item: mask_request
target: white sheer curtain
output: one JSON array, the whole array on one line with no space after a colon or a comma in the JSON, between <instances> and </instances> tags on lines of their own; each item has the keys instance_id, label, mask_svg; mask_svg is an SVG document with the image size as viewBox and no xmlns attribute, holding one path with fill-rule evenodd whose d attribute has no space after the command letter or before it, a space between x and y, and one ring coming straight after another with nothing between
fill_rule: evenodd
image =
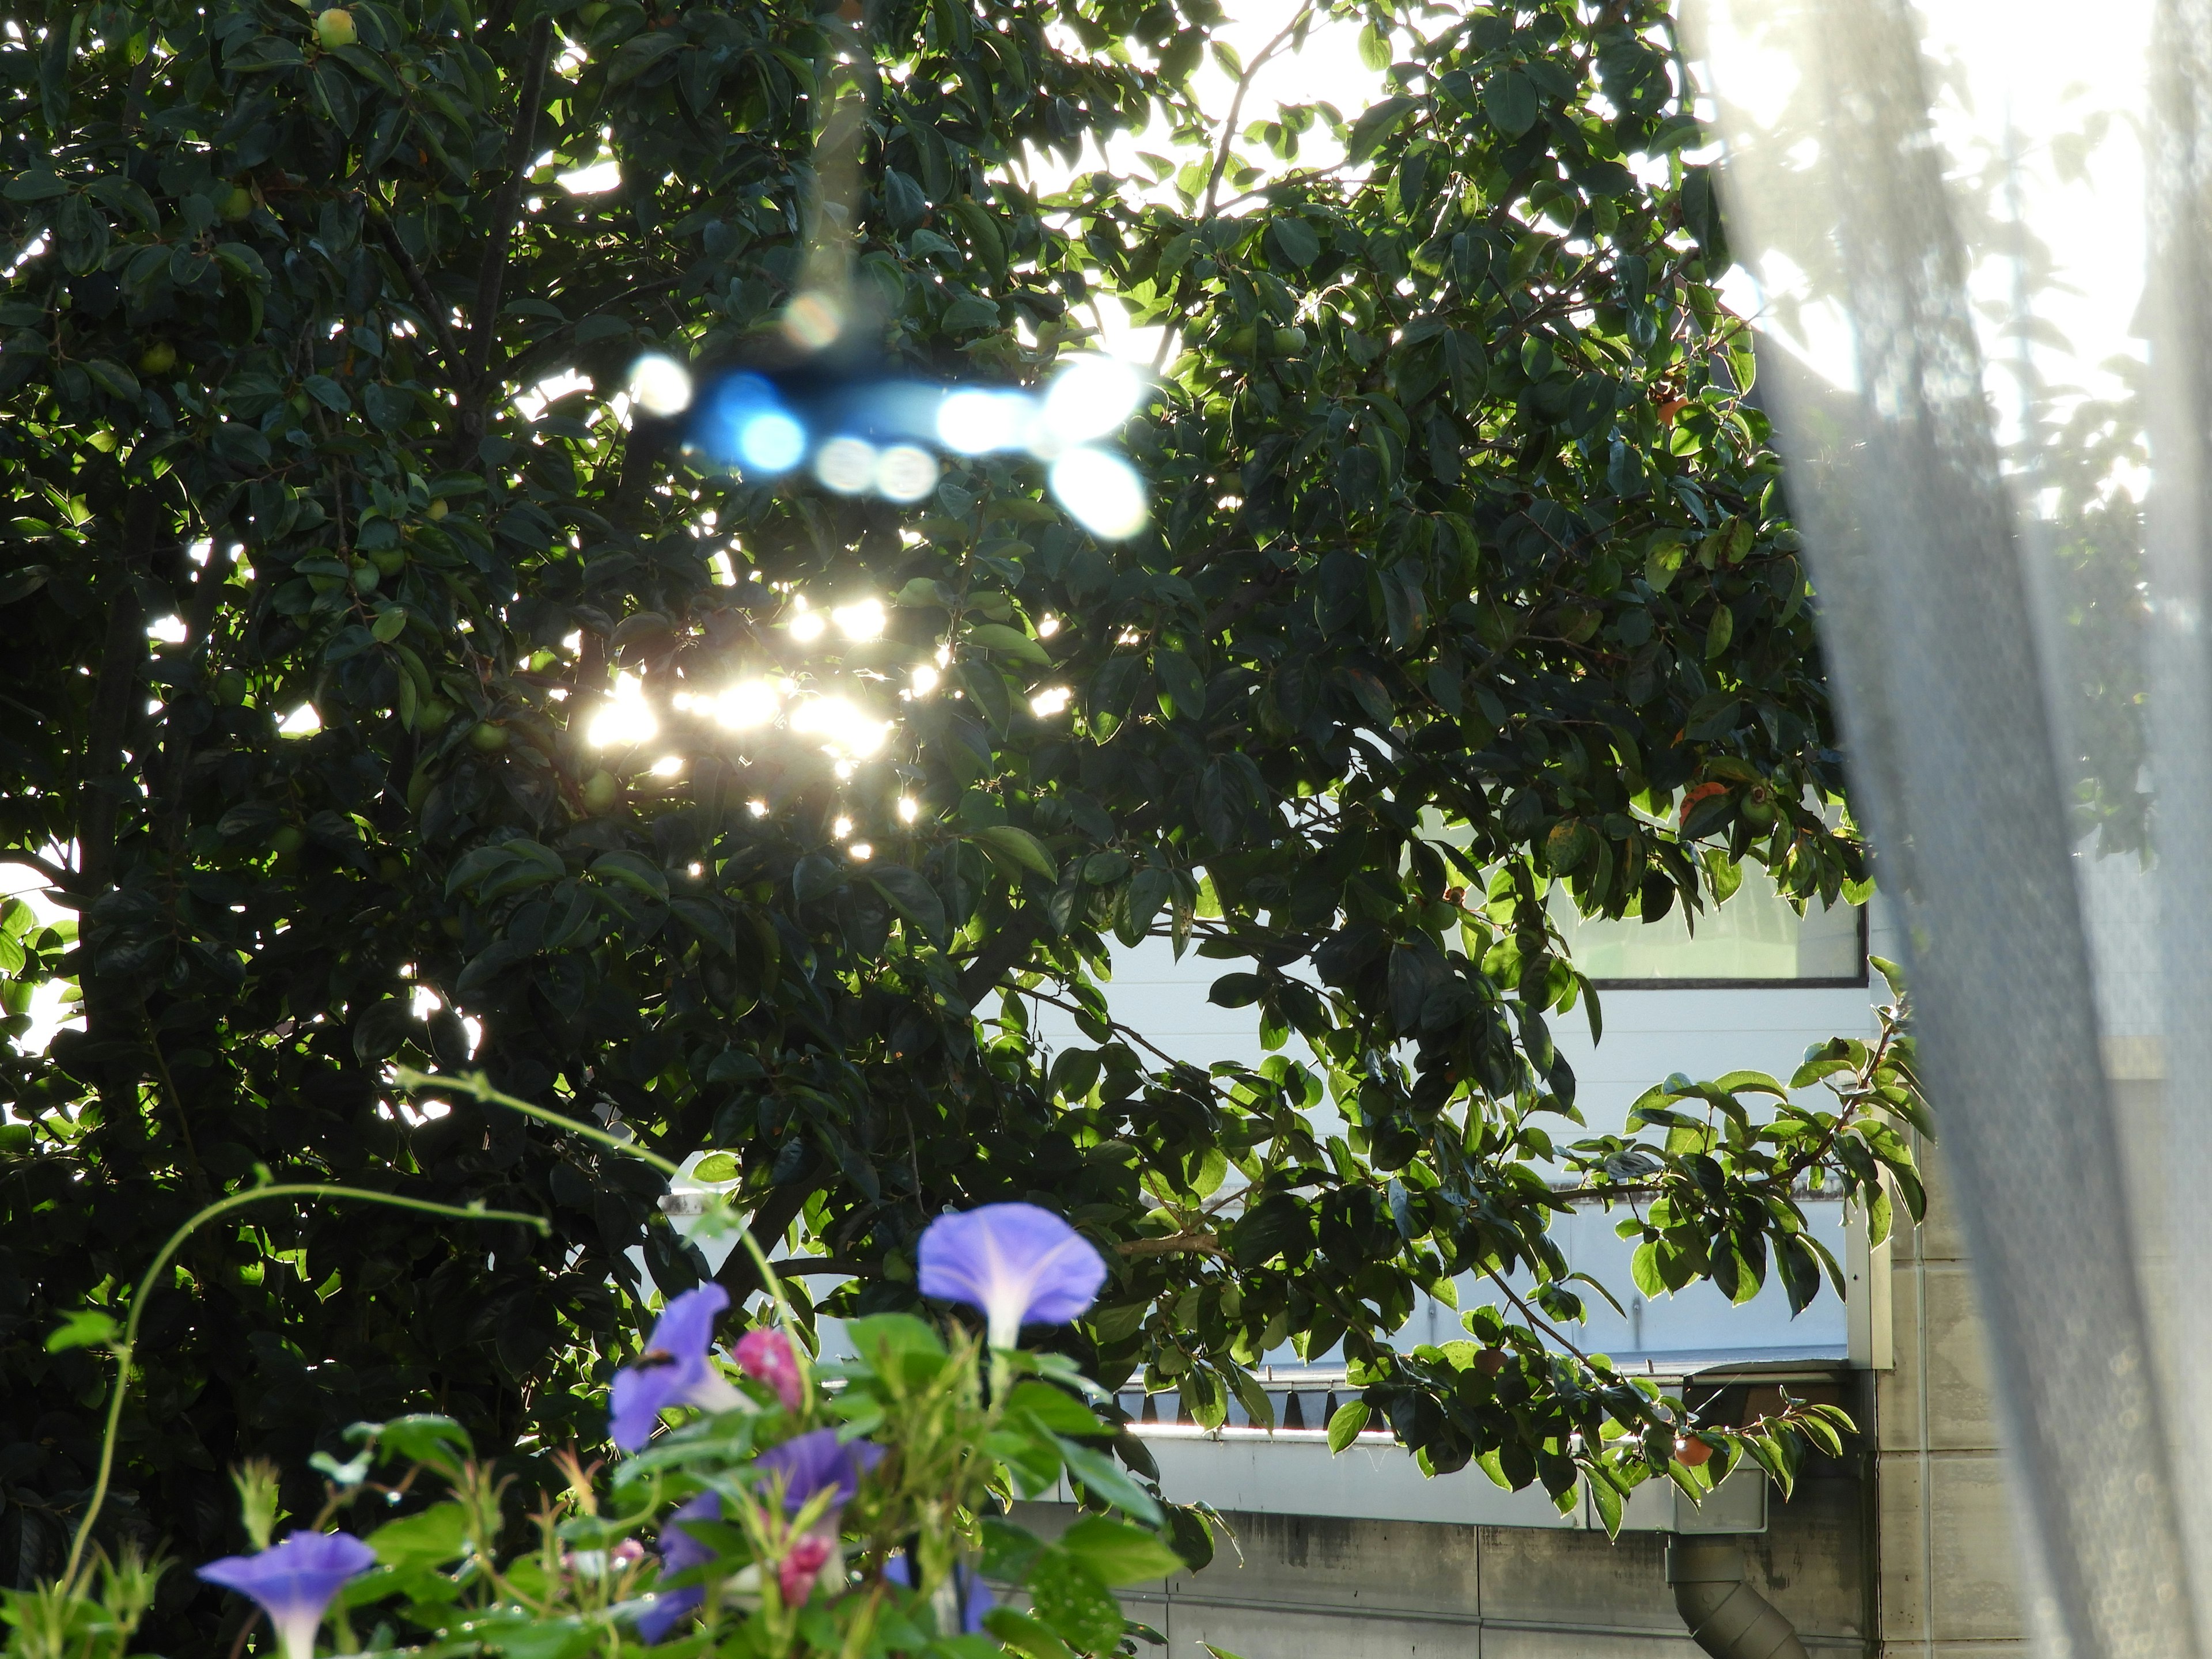
<instances>
[{"instance_id":1,"label":"white sheer curtain","mask_svg":"<svg viewBox=\"0 0 2212 1659\"><path fill-rule=\"evenodd\" d=\"M2212 1659L2212 1533L2202 1418L2212 1403L2212 1252L2199 1236L2212 1178L2212 674L2207 665L2208 372L2212 372L2212 0L1707 0L1689 38L1728 153L1723 192L1737 258L1760 279L1760 399L1774 418L1825 618L1825 644L1883 886L1905 921L1929 1084L1989 1321L2033 1610L2046 1651L2081 1659Z\"/></svg>"}]
</instances>

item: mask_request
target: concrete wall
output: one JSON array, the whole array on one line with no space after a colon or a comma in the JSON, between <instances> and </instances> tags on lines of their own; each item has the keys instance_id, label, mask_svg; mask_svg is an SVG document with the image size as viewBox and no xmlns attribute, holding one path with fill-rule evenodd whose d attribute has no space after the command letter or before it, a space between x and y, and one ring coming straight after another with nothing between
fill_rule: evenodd
<instances>
[{"instance_id":1,"label":"concrete wall","mask_svg":"<svg viewBox=\"0 0 2212 1659\"><path fill-rule=\"evenodd\" d=\"M1665 1579L1663 1534L1625 1533L1617 1542L1591 1531L1228 1513L1232 1533L1204 1572L1122 1591L1127 1612L1165 1637L1171 1659L1196 1659L1201 1641L1245 1659L1697 1659ZM1771 1504L1769 1533L1744 1539L1751 1582L1791 1619L1814 1654L1870 1655L1875 1601L1867 1529L1866 1455L1856 1452L1841 1462L1820 1462L1808 1470L1792 1502ZM1048 1534L1065 1522L1063 1505L1020 1505L1022 1522Z\"/></svg>"},{"instance_id":2,"label":"concrete wall","mask_svg":"<svg viewBox=\"0 0 2212 1659\"><path fill-rule=\"evenodd\" d=\"M2011 1501L1997 1439L1985 1339L1962 1238L1948 1203L1940 1156L1923 1146L1919 1153L1930 1188L1929 1212L1921 1227L1899 1231L1891 1253L1895 1370L1877 1375L1876 1411L1881 1659L1996 1659L1996 1656L2025 1654L2029 1644L2010 1518Z\"/></svg>"}]
</instances>

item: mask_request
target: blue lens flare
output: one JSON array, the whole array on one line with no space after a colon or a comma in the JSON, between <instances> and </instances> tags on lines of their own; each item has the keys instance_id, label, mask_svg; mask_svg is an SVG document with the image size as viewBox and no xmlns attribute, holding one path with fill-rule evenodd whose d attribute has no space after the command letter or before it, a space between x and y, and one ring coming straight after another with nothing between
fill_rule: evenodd
<instances>
[{"instance_id":1,"label":"blue lens flare","mask_svg":"<svg viewBox=\"0 0 2212 1659\"><path fill-rule=\"evenodd\" d=\"M884 365L817 361L782 368L732 368L706 378L690 404L686 444L750 478L776 478L804 466L820 486L843 495L871 495L903 505L927 497L943 474L939 457L1014 453L1050 464L1052 492L1078 520L1104 539L1121 539L1136 533L1148 520L1144 483L1127 462L1099 444L1131 416L1145 393L1143 378L1125 365L1089 355L1064 364L1043 394L1018 386L939 381L882 373Z\"/></svg>"},{"instance_id":2,"label":"blue lens flare","mask_svg":"<svg viewBox=\"0 0 2212 1659\"><path fill-rule=\"evenodd\" d=\"M738 465L746 472L773 475L789 471L805 458L810 443L805 426L787 408L774 386L757 374L737 373L720 380L698 405L699 412L693 428L693 441L720 462Z\"/></svg>"},{"instance_id":3,"label":"blue lens flare","mask_svg":"<svg viewBox=\"0 0 2212 1659\"><path fill-rule=\"evenodd\" d=\"M807 452L806 431L796 418L781 410L765 410L750 416L737 431L738 459L748 471L773 474L786 471L796 465Z\"/></svg>"}]
</instances>

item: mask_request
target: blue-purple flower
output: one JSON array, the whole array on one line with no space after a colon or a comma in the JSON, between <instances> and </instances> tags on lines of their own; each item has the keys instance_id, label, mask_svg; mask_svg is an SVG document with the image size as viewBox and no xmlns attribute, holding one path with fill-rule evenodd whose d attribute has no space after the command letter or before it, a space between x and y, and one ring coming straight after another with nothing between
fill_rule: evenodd
<instances>
[{"instance_id":1,"label":"blue-purple flower","mask_svg":"<svg viewBox=\"0 0 2212 1659\"><path fill-rule=\"evenodd\" d=\"M824 1522L834 1525L835 1514L854 1498L860 1481L884 1455L883 1448L865 1441L840 1444L836 1429L824 1428L803 1434L760 1454L753 1463L756 1473L782 1476L785 1512L794 1515L820 1492L831 1492Z\"/></svg>"},{"instance_id":2,"label":"blue-purple flower","mask_svg":"<svg viewBox=\"0 0 2212 1659\"><path fill-rule=\"evenodd\" d=\"M1012 1348L1024 1323L1066 1323L1091 1306L1107 1277L1107 1266L1097 1250L1060 1217L1034 1205L1015 1202L985 1206L967 1212L939 1217L924 1232L920 1246L919 1288L923 1295L970 1305L986 1316L988 1343L994 1348Z\"/></svg>"},{"instance_id":3,"label":"blue-purple flower","mask_svg":"<svg viewBox=\"0 0 2212 1659\"><path fill-rule=\"evenodd\" d=\"M957 1634L979 1634L984 1631L984 1617L996 1604L995 1598L972 1563L964 1560L956 1563L950 1578L932 1600L941 1632L949 1633L944 1627L957 1622ZM884 1564L884 1573L885 1579L912 1589L915 1586L914 1565L905 1551L895 1553Z\"/></svg>"},{"instance_id":4,"label":"blue-purple flower","mask_svg":"<svg viewBox=\"0 0 2212 1659\"><path fill-rule=\"evenodd\" d=\"M376 1565L376 1553L368 1545L349 1534L299 1531L256 1555L228 1557L199 1568L198 1577L250 1596L264 1610L281 1641L287 1659L313 1659L316 1636L330 1603L349 1581Z\"/></svg>"},{"instance_id":5,"label":"blue-purple flower","mask_svg":"<svg viewBox=\"0 0 2212 1659\"><path fill-rule=\"evenodd\" d=\"M720 1498L712 1492L703 1493L676 1510L660 1531L661 1582L702 1565L713 1559L716 1552L699 1541L682 1523L694 1520L719 1521L721 1516ZM704 1592L702 1586L691 1585L657 1591L649 1607L636 1619L636 1630L647 1644L659 1643L677 1623L703 1604Z\"/></svg>"},{"instance_id":6,"label":"blue-purple flower","mask_svg":"<svg viewBox=\"0 0 2212 1659\"><path fill-rule=\"evenodd\" d=\"M744 1398L708 1360L714 1320L729 1304L728 1292L720 1285L708 1283L671 1298L653 1329L646 1351L636 1364L617 1372L612 1388L611 1436L623 1451L635 1451L648 1440L663 1409L674 1406L694 1406L711 1411L729 1411L744 1403Z\"/></svg>"}]
</instances>

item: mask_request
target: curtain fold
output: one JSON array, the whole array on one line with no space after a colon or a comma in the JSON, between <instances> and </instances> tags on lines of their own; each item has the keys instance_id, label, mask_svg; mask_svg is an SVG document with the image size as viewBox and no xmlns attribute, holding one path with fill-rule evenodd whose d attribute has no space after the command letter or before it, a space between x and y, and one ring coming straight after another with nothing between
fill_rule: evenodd
<instances>
[{"instance_id":1,"label":"curtain fold","mask_svg":"<svg viewBox=\"0 0 2212 1659\"><path fill-rule=\"evenodd\" d=\"M2197 1079L2212 1077L2212 696L2204 661L2204 373L2212 320L2212 63L2202 0L2142 6L2107 52L2083 53L2079 13L1871 0L1711 0L1690 38L1726 152L1723 197L1738 258L1760 277L1759 392L1788 464L1786 492L1804 535L1859 806L1907 941L1923 1063L1987 1320L2028 1599L2046 1651L2078 1659L2175 1659L2205 1652L2197 1622L2211 1601L2195 1420L2212 1347L2190 1237L2212 1164Z\"/></svg>"}]
</instances>

